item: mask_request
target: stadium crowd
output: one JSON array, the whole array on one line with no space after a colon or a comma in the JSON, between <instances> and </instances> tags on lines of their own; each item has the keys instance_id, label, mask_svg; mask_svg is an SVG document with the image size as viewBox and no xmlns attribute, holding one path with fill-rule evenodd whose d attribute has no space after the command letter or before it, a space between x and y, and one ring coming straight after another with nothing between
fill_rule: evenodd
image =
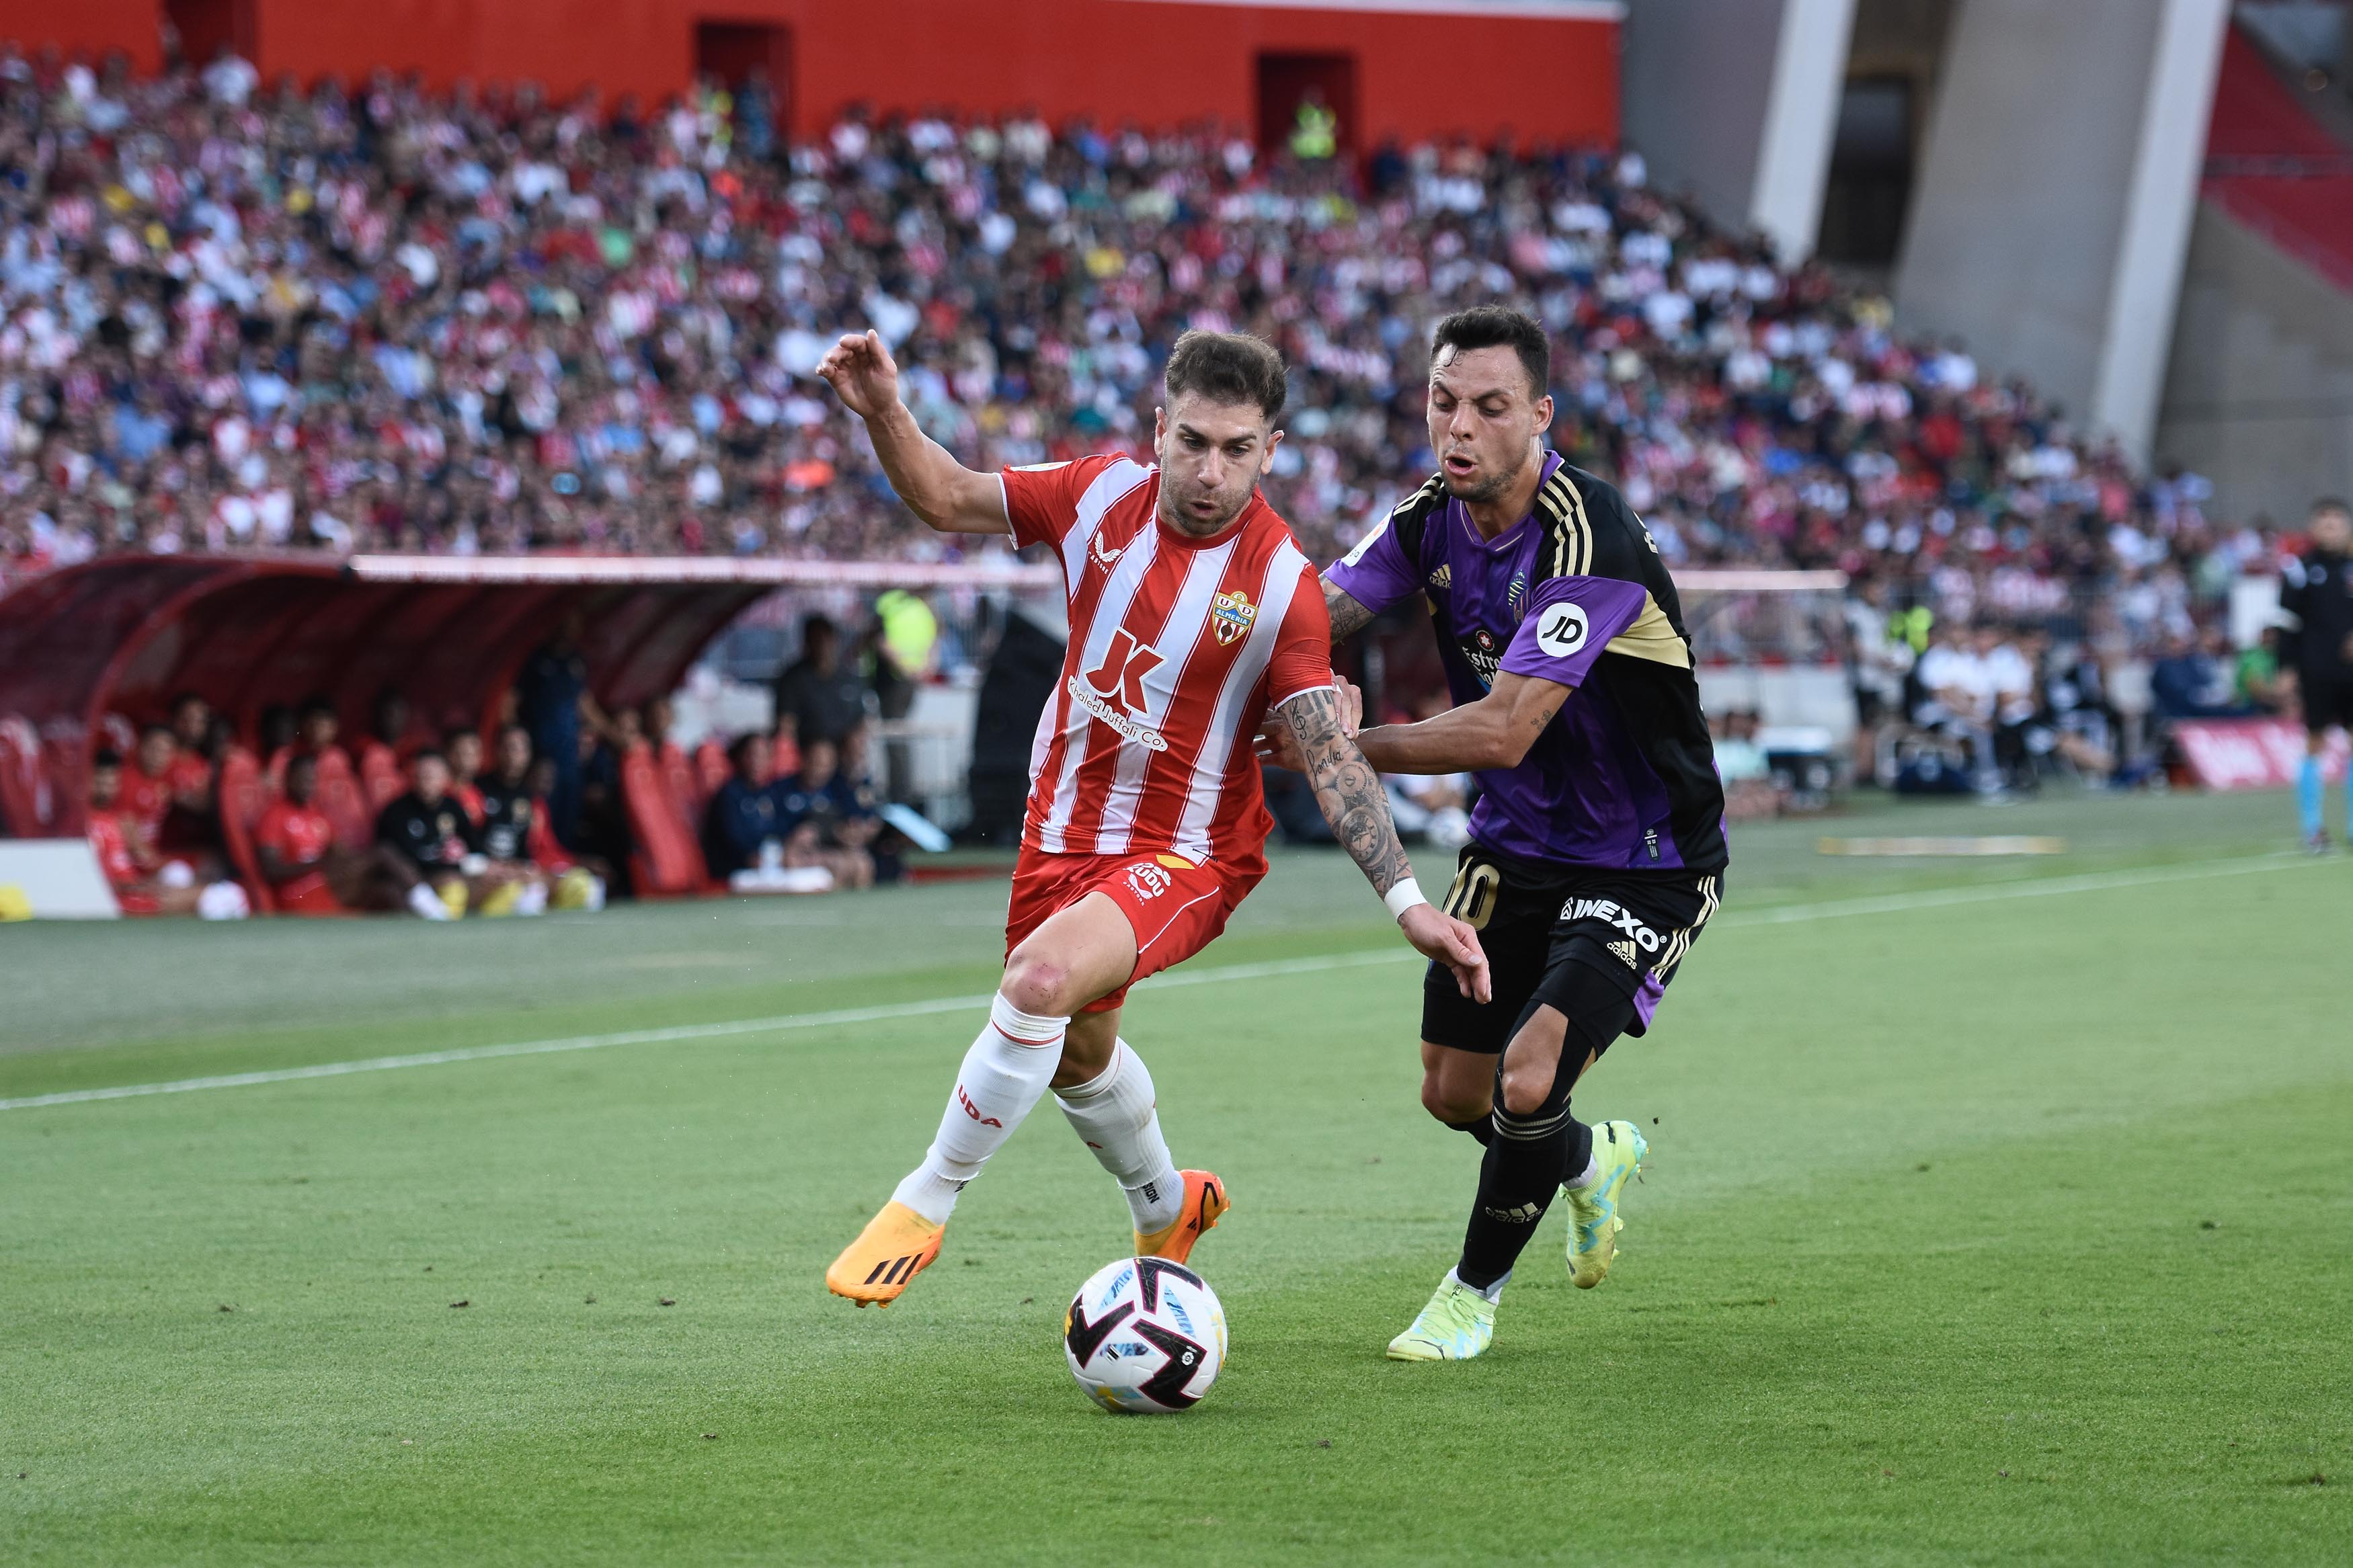
<instances>
[{"instance_id":1,"label":"stadium crowd","mask_svg":"<svg viewBox=\"0 0 2353 1568\"><path fill-rule=\"evenodd\" d=\"M2192 629L2194 607L2280 551L2265 529L2210 520L2196 475L2138 476L2022 386L1989 381L1958 345L1905 342L1884 306L1813 268L1790 271L1648 184L1641 157L1462 145L1379 148L1365 163L1263 154L1237 134L848 115L816 142L787 143L757 80L733 95L712 83L659 109L552 101L526 83L431 96L408 80L266 84L234 57L150 79L0 52L0 558L18 573L113 550L557 551L871 556L952 552L894 503L855 426L808 373L833 332L871 322L899 351L916 413L948 445L984 465L1029 462L1146 438L1164 348L1187 325L1250 328L1279 344L1295 368L1290 434L1269 492L1320 557L1341 549L1431 466L1420 419L1421 335L1443 310L1493 297L1529 301L1556 336L1556 444L1622 485L1674 563L1841 567L1953 622L2098 609L2104 635L2147 650Z\"/></svg>"},{"instance_id":2,"label":"stadium crowd","mask_svg":"<svg viewBox=\"0 0 2353 1568\"><path fill-rule=\"evenodd\" d=\"M871 323L897 350L917 417L969 462L1008 466L1147 441L1164 349L1187 326L1249 329L1280 345L1294 370L1289 433L1267 490L1319 559L1340 552L1431 467L1421 415L1423 332L1442 311L1497 297L1527 302L1554 334L1557 447L1621 485L1676 566L1840 567L1856 584L1841 642L1866 713L1859 769L1901 772L1884 740L1897 727L1931 739L1981 788L2031 781L2052 767L2131 779L2154 753L2125 743L2105 677L2124 658L2159 661L2159 702L2221 710L2215 617L2236 576L2270 570L2302 542L2263 522L2220 522L2196 474L2140 475L2023 386L1986 377L1960 345L1906 342L1881 301L1709 226L1693 206L1651 186L1640 155L1464 145L1382 146L1361 163L1258 150L1238 133L848 114L814 142L787 142L759 80L656 106L552 100L528 83L429 94L410 79L268 83L234 56L150 77L0 52L0 582L111 552L609 552L929 558L1004 545L945 540L916 526L891 494L859 427L809 373L835 331ZM703 876L869 877L868 828L845 806L807 816L849 752L837 734L819 747L749 745L688 791ZM538 816L586 822L648 718L597 713L538 665L522 676L524 766L546 773ZM540 871L465 875L469 903L532 904L577 869L480 846L460 855ZM374 881L341 872L337 901L408 900L415 888L373 850ZM117 857L145 884L166 873L142 828ZM464 762L438 793L403 751L414 802L465 792ZM1408 803L1451 832L1459 801ZM137 758L119 758L121 789L146 789ZM627 884L632 849L596 863Z\"/></svg>"}]
</instances>

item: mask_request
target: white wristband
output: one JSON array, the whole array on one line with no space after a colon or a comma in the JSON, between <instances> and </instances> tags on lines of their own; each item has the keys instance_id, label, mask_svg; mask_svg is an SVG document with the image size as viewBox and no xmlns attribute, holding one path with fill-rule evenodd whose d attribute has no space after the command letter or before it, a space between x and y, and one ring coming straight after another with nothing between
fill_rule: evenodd
<instances>
[{"instance_id":1,"label":"white wristband","mask_svg":"<svg viewBox=\"0 0 2353 1568\"><path fill-rule=\"evenodd\" d=\"M1405 912L1415 906L1427 904L1428 900L1421 892L1415 879L1408 877L1396 883L1384 896L1384 904L1394 918L1401 919Z\"/></svg>"}]
</instances>

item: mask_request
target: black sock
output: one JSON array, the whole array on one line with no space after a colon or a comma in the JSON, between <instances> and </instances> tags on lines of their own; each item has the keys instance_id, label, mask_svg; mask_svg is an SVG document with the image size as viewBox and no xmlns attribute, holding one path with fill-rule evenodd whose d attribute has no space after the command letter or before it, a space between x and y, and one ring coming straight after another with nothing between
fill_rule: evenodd
<instances>
[{"instance_id":1,"label":"black sock","mask_svg":"<svg viewBox=\"0 0 2353 1568\"><path fill-rule=\"evenodd\" d=\"M1573 1133L1563 1167L1562 1184L1573 1184L1582 1176L1593 1158L1596 1133L1593 1126L1571 1120Z\"/></svg>"},{"instance_id":2,"label":"black sock","mask_svg":"<svg viewBox=\"0 0 2353 1568\"><path fill-rule=\"evenodd\" d=\"M1493 1136L1487 1145L1477 1194L1456 1273L1459 1281L1476 1289L1488 1289L1510 1272L1560 1187L1566 1162L1581 1139L1589 1157L1591 1131L1569 1117L1565 1095L1557 1105L1550 1102L1525 1116L1514 1116L1499 1100L1493 1114Z\"/></svg>"},{"instance_id":3,"label":"black sock","mask_svg":"<svg viewBox=\"0 0 2353 1568\"><path fill-rule=\"evenodd\" d=\"M1489 1146L1493 1140L1493 1129L1491 1116L1482 1116L1465 1121L1446 1123L1450 1128L1469 1134L1483 1147Z\"/></svg>"}]
</instances>

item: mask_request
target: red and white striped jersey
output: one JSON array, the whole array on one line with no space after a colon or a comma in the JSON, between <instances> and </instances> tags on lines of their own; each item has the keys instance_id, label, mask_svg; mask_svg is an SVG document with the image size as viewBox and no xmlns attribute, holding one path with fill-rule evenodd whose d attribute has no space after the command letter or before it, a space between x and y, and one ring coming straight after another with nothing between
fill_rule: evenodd
<instances>
[{"instance_id":1,"label":"red and white striped jersey","mask_svg":"<svg viewBox=\"0 0 2353 1568\"><path fill-rule=\"evenodd\" d=\"M1024 844L1046 853L1114 855L1162 851L1241 867L1260 866L1270 828L1252 740L1268 709L1331 680L1328 616L1314 571L1281 518L1257 493L1229 527L1211 539L1192 539L1156 521L1158 470L1114 455L1003 472L1006 506L1017 545L1053 545L1065 573L1071 631L1060 682L1041 715L1033 749Z\"/></svg>"}]
</instances>

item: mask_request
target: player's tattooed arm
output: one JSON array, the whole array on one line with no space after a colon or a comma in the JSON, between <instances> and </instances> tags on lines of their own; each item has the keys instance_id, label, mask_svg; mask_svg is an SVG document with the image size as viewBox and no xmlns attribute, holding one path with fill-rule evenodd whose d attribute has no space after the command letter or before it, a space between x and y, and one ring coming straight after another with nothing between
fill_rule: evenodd
<instances>
[{"instance_id":1,"label":"player's tattooed arm","mask_svg":"<svg viewBox=\"0 0 2353 1568\"><path fill-rule=\"evenodd\" d=\"M1482 699L1413 724L1378 726L1364 731L1358 741L1364 754L1380 772L1427 774L1515 767L1559 710L1572 689L1561 683L1506 672L1498 674L1491 691Z\"/></svg>"},{"instance_id":2,"label":"player's tattooed arm","mask_svg":"<svg viewBox=\"0 0 2353 1568\"><path fill-rule=\"evenodd\" d=\"M1326 822L1387 903L1392 889L1410 881L1413 870L1397 837L1381 779L1344 730L1340 695L1328 686L1302 693L1282 705L1281 715L1293 734ZM1465 923L1436 909L1409 885L1393 904L1401 932L1416 950L1451 971L1461 994L1483 1005L1492 1000L1492 976L1476 932Z\"/></svg>"},{"instance_id":3,"label":"player's tattooed arm","mask_svg":"<svg viewBox=\"0 0 2353 1568\"><path fill-rule=\"evenodd\" d=\"M1335 645L1369 625L1374 617L1374 612L1334 584L1327 575L1319 579L1331 625L1331 639Z\"/></svg>"},{"instance_id":4,"label":"player's tattooed arm","mask_svg":"<svg viewBox=\"0 0 2353 1568\"><path fill-rule=\"evenodd\" d=\"M1331 687L1320 687L1300 694L1283 705L1281 713L1290 728L1320 809L1338 839L1382 896L1412 871L1396 832L1379 775L1344 730L1339 693Z\"/></svg>"}]
</instances>

